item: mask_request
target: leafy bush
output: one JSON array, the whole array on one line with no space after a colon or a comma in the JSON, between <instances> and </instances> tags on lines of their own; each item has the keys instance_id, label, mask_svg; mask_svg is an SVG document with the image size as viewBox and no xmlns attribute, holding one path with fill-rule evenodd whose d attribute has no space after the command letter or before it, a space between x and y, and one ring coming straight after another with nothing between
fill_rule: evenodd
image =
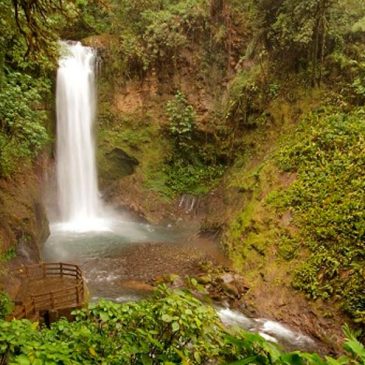
<instances>
[{"instance_id":1,"label":"leafy bush","mask_svg":"<svg viewBox=\"0 0 365 365\"><path fill-rule=\"evenodd\" d=\"M107 60L116 73L129 77L137 76L143 76L145 72L152 69L166 69L166 65L173 68L181 57L181 50L188 47L192 39L196 40L201 35L209 35L209 8L206 2L201 0L177 1L160 1L156 0L140 1L123 1L112 2L112 9L109 15L112 25L110 31L114 36L111 41L111 51L107 55Z\"/></svg>"},{"instance_id":2,"label":"leafy bush","mask_svg":"<svg viewBox=\"0 0 365 365\"><path fill-rule=\"evenodd\" d=\"M75 312L76 320L72 322L61 320L53 324L51 329L44 328L38 329L37 325L25 320L8 322L0 321L0 355L8 354L9 364L109 364L204 364L210 362L221 364L244 364L277 365L304 364L309 365L362 364L365 359L365 349L352 333L346 328L347 339L345 343L345 349L348 354L337 360L330 358L323 359L318 355L298 352L290 353L282 352L277 346L266 341L258 334L237 330L228 331L222 325L213 308L203 304L185 291L172 291L161 287L152 298L134 303L117 304L103 300L84 309Z\"/></svg>"},{"instance_id":3,"label":"leafy bush","mask_svg":"<svg viewBox=\"0 0 365 365\"><path fill-rule=\"evenodd\" d=\"M341 298L343 309L357 321L365 323L365 299L364 286L365 248L365 183L363 177L365 165L365 109L359 109L348 114L330 110L311 114L300 125L293 140L283 147L279 155L279 164L284 171L297 171L298 178L287 191L281 193L279 198L283 206L294 211L295 224L300 228L299 236L302 243L310 249L311 254L295 275L294 286L304 291L312 298L329 298L334 296Z\"/></svg>"},{"instance_id":4,"label":"leafy bush","mask_svg":"<svg viewBox=\"0 0 365 365\"><path fill-rule=\"evenodd\" d=\"M2 261L8 261L15 257L16 255L16 249L13 247L12 247L2 252L0 252L0 264L1 262ZM0 248L1 246L1 240L0 242Z\"/></svg>"},{"instance_id":5,"label":"leafy bush","mask_svg":"<svg viewBox=\"0 0 365 365\"><path fill-rule=\"evenodd\" d=\"M258 72L252 70L249 72L241 72L237 74L232 83L229 90L229 95L225 117L228 122L235 124L235 128L246 128L257 127L260 121L260 117L267 102L269 96L276 96L279 87L275 84L270 84L267 90L258 77Z\"/></svg>"},{"instance_id":6,"label":"leafy bush","mask_svg":"<svg viewBox=\"0 0 365 365\"><path fill-rule=\"evenodd\" d=\"M43 95L49 91L50 85L43 81L35 80L30 76L26 74L18 72L11 72L6 75L5 83L3 82L0 94L0 176L7 176L13 171L18 161L26 159L30 159L35 156L48 140L48 133L43 125L46 119L46 114L41 106Z\"/></svg>"},{"instance_id":7,"label":"leafy bush","mask_svg":"<svg viewBox=\"0 0 365 365\"><path fill-rule=\"evenodd\" d=\"M13 308L12 302L11 301L8 295L4 292L0 291L0 320L6 318L11 312Z\"/></svg>"},{"instance_id":8,"label":"leafy bush","mask_svg":"<svg viewBox=\"0 0 365 365\"><path fill-rule=\"evenodd\" d=\"M358 96L361 101L363 101L365 98L365 77L361 75L361 77L359 74L358 78L357 76L351 86L355 95Z\"/></svg>"},{"instance_id":9,"label":"leafy bush","mask_svg":"<svg viewBox=\"0 0 365 365\"><path fill-rule=\"evenodd\" d=\"M0 177L11 175L22 163L32 160L42 148L49 138L44 125L47 118L46 112L48 108L46 102L51 90L51 81L54 77L53 73L58 55L57 41L59 28L64 22L66 13L75 15L75 5L70 3L61 8L59 3L53 1L37 2L33 3L6 0L0 2L0 11L2 15L0 26Z\"/></svg>"},{"instance_id":10,"label":"leafy bush","mask_svg":"<svg viewBox=\"0 0 365 365\"><path fill-rule=\"evenodd\" d=\"M184 94L178 91L173 99L167 102L166 109L167 114L169 123L168 128L169 135L173 138L174 142L175 148L179 150L186 155L193 148L192 140L194 129L195 131L196 116L195 112L193 108L188 102Z\"/></svg>"},{"instance_id":11,"label":"leafy bush","mask_svg":"<svg viewBox=\"0 0 365 365\"><path fill-rule=\"evenodd\" d=\"M93 364L97 363L116 364L201 363L210 358L217 358L224 343L222 326L217 317L213 308L205 306L190 295L181 291L171 292L163 288L151 299L122 305L102 300L97 304L90 305L88 309L75 312L76 321L71 323L62 320L54 324L50 330L45 329L39 331L27 321L0 322L0 354L9 348L11 355L10 359L11 363L45 363L49 364L54 362L66 364Z\"/></svg>"},{"instance_id":12,"label":"leafy bush","mask_svg":"<svg viewBox=\"0 0 365 365\"><path fill-rule=\"evenodd\" d=\"M167 179L166 183L173 192L180 193L189 193L200 194L207 193L217 179L223 175L224 171L224 165L214 165L210 166L202 163L196 164L188 164L186 160L178 159L174 159L170 165L166 165L164 171L167 175Z\"/></svg>"},{"instance_id":13,"label":"leafy bush","mask_svg":"<svg viewBox=\"0 0 365 365\"><path fill-rule=\"evenodd\" d=\"M189 104L184 94L178 91L173 99L167 102L166 109L168 118L167 133L172 142L173 146L171 155L166 160L166 165L164 171L167 176L167 184L173 192L182 193L193 193L197 194L207 192L218 178L222 176L224 169L222 164L215 163L213 154L206 155L205 146L200 143L201 137L196 125L196 114L193 107Z\"/></svg>"}]
</instances>

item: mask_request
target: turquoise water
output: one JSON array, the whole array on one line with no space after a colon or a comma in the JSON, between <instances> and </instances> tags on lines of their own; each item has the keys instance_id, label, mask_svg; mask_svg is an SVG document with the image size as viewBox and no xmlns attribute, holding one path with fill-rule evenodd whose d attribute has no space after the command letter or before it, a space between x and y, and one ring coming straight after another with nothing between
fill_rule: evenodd
<instances>
[{"instance_id":1,"label":"turquoise water","mask_svg":"<svg viewBox=\"0 0 365 365\"><path fill-rule=\"evenodd\" d=\"M43 260L50 262L65 262L79 264L83 271L86 282L92 298L96 299L102 297L120 301L131 299L139 295L138 291L123 288L119 283L123 280L128 280L133 274L134 266L139 264L135 261L141 261L138 267L139 275L143 277L143 262L149 259L143 256L154 250L155 245L163 256L164 249L175 250L175 248L184 246L187 242L191 243L196 237L196 231L190 227L164 226L154 226L149 224L115 219L108 224L108 229L91 232L78 232L65 230L63 225L51 225L51 234L43 247ZM151 262L146 269L146 277L152 275L155 267L159 266L160 262ZM187 247L185 254L188 261L189 252ZM171 262L169 268L171 269Z\"/></svg>"}]
</instances>

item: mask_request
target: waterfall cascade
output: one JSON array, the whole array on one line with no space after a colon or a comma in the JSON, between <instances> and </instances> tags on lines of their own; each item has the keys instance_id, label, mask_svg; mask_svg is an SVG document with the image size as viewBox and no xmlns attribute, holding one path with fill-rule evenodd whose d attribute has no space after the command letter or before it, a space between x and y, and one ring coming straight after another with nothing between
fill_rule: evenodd
<instances>
[{"instance_id":1,"label":"waterfall cascade","mask_svg":"<svg viewBox=\"0 0 365 365\"><path fill-rule=\"evenodd\" d=\"M81 231L100 230L104 224L102 217L102 204L98 191L93 130L95 115L95 68L96 54L92 48L82 46L78 41L70 43L63 43L65 54L61 57L57 74L56 106L57 112L57 178L58 202L61 223L66 230Z\"/></svg>"}]
</instances>

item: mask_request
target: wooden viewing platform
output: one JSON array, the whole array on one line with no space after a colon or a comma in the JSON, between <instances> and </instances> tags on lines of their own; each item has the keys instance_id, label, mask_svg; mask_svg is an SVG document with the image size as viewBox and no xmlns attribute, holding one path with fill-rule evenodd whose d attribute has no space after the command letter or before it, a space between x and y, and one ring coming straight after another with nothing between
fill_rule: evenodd
<instances>
[{"instance_id":1,"label":"wooden viewing platform","mask_svg":"<svg viewBox=\"0 0 365 365\"><path fill-rule=\"evenodd\" d=\"M41 263L34 265L21 267L12 271L12 274L21 279L22 284L15 301L15 309L8 319L28 319L33 320L39 318L39 313L43 311L55 311L75 308L80 307L85 303L85 292L84 281L81 269L76 265L64 263Z\"/></svg>"}]
</instances>

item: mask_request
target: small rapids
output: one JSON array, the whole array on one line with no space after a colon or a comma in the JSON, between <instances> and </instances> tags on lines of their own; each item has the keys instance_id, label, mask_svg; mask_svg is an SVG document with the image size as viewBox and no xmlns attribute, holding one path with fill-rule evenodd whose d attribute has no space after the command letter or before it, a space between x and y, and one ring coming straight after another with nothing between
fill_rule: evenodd
<instances>
[{"instance_id":1,"label":"small rapids","mask_svg":"<svg viewBox=\"0 0 365 365\"><path fill-rule=\"evenodd\" d=\"M226 308L217 308L217 312L223 323L228 326L237 326L252 332L258 332L265 340L275 343L279 343L290 349L300 349L304 350L314 348L315 343L311 338L301 333L292 330L278 322L261 318L250 318L239 312Z\"/></svg>"}]
</instances>

